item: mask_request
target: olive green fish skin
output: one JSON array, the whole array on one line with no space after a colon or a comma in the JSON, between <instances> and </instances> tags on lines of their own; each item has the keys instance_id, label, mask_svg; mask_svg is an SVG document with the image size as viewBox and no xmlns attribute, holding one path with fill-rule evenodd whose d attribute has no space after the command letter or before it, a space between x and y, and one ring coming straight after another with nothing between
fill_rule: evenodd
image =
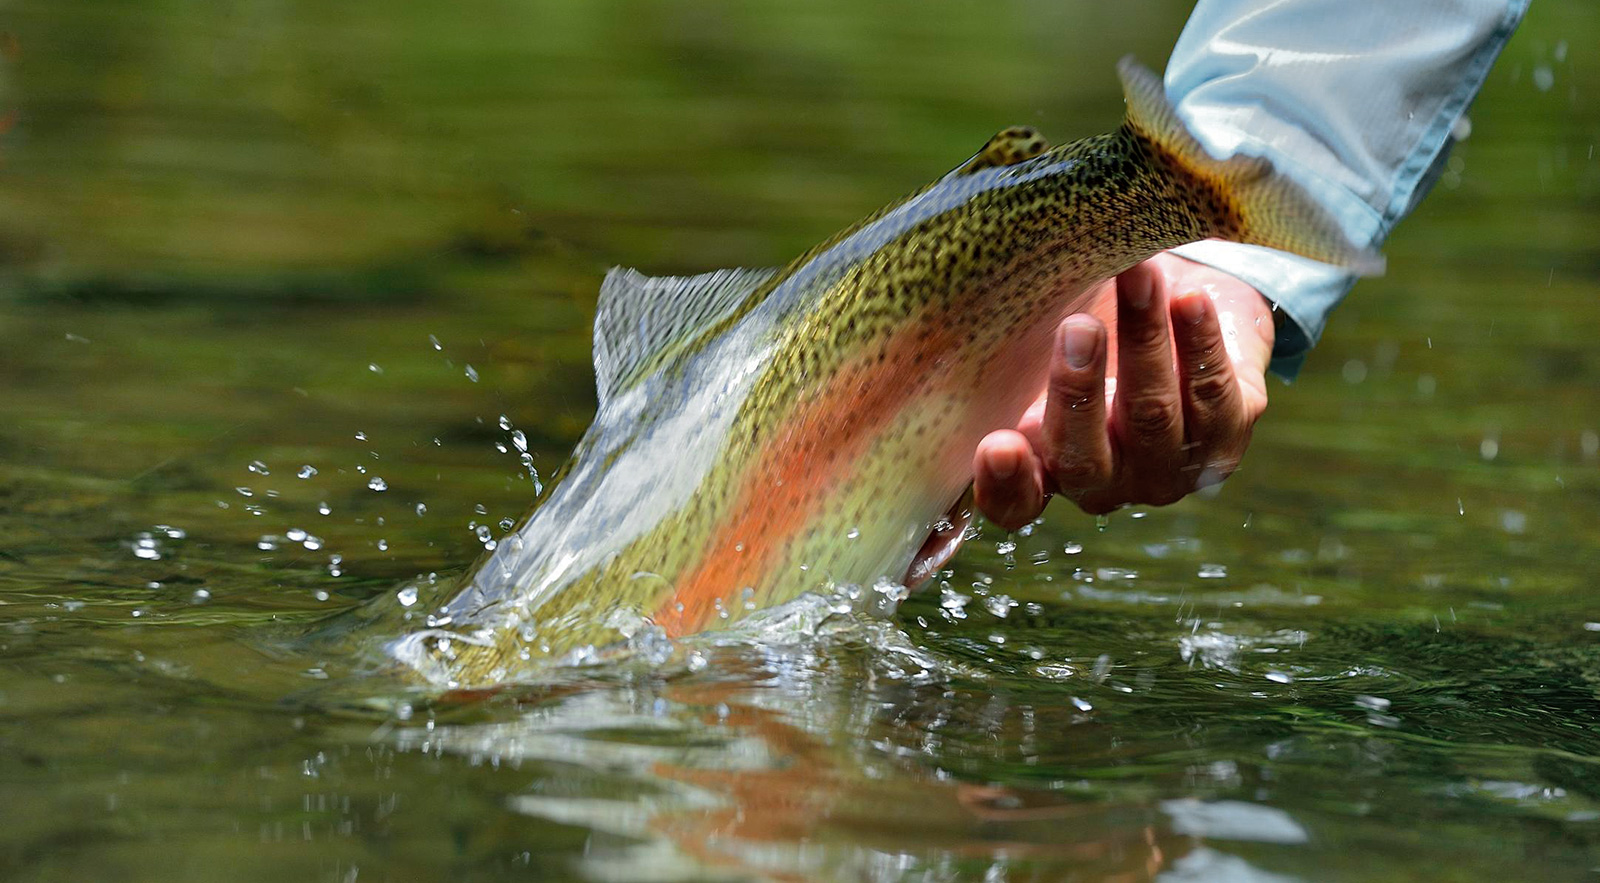
<instances>
[{"instance_id":1,"label":"olive green fish skin","mask_svg":"<svg viewBox=\"0 0 1600 883\"><path fill-rule=\"evenodd\" d=\"M967 164L813 249L760 284L733 310L652 365L649 379L607 398L551 498L477 567L467 586L422 630L391 643L389 651L434 684L477 688L524 676L553 660L579 661L655 624L674 636L723 625L823 586L901 579L921 541L970 483L970 454L984 433L1015 423L1043 383L1054 328L1100 283L1163 250L1212 235L1245 239L1246 217L1230 186L1251 187L1271 171L1249 163L1198 159L1139 126L1133 115L1118 131L1048 150L1031 130L1004 131ZM1260 216L1273 225L1282 219L1270 205Z\"/></svg>"}]
</instances>

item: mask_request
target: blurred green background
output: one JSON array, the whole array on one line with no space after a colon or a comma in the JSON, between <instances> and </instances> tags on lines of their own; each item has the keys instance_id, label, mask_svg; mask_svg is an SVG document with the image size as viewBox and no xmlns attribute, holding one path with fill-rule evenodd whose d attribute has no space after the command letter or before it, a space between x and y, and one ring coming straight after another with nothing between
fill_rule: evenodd
<instances>
[{"instance_id":1,"label":"blurred green background","mask_svg":"<svg viewBox=\"0 0 1600 883\"><path fill-rule=\"evenodd\" d=\"M1575 879L1600 864L1600 624L1600 394L1600 7L1577 0L1538 3L1494 70L1438 188L1389 243L1390 274L1357 287L1294 387L1278 385L1243 471L1213 497L1114 517L1106 530L1061 507L1009 553L992 534L962 553L953 589L973 597L963 620L930 595L909 602L899 621L942 680L919 680L906 660L845 642L794 658L733 660L685 686L629 683L570 698L518 697L458 709L361 690L357 660L282 637L421 574L455 575L534 497L511 432L521 431L547 477L586 425L593 408L588 329L600 275L617 263L656 275L778 263L959 162L1002 126L1029 122L1058 142L1109 129L1121 115L1113 63L1128 52L1159 67L1189 11L1177 2L489 2L477 4L12 0L0 4L0 748L0 875L10 879L679 879L1062 880L1164 871L1182 879ZM1269 842L1182 820L1192 798L1251 831L1268 824L1234 805L1251 804L1306 835ZM1002 618L989 611L998 594L1024 605Z\"/></svg>"}]
</instances>

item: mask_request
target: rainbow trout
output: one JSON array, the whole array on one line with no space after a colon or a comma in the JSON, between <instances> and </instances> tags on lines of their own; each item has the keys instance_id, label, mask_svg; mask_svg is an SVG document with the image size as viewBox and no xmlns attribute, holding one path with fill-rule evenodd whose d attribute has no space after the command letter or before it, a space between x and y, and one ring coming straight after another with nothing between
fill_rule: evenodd
<instances>
[{"instance_id":1,"label":"rainbow trout","mask_svg":"<svg viewBox=\"0 0 1600 883\"><path fill-rule=\"evenodd\" d=\"M1163 250L1210 236L1286 250L1314 259L1373 272L1381 259L1350 244L1331 217L1263 158L1214 159L1186 132L1154 74L1124 59L1125 121L1116 131L1054 148L1027 127L1003 130L968 161L918 192L851 227L781 269L736 269L683 278L652 278L617 268L602 283L593 338L599 409L555 490L514 533L501 540L448 603L428 615L428 627L389 643L388 652L437 685L468 689L513 680L552 662L581 661L644 630L674 638L722 626L815 589L905 579L912 557L971 482L971 454L985 433L1014 425L1044 383L1053 332L1095 286Z\"/></svg>"}]
</instances>

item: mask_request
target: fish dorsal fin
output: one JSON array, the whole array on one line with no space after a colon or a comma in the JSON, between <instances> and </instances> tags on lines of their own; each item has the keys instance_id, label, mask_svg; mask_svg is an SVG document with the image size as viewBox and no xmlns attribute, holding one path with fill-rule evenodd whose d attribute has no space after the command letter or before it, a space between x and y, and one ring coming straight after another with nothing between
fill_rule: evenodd
<instances>
[{"instance_id":1,"label":"fish dorsal fin","mask_svg":"<svg viewBox=\"0 0 1600 883\"><path fill-rule=\"evenodd\" d=\"M957 171L962 174L968 174L982 169L1012 165L1034 158L1050 148L1049 142L1034 128L1027 126L1013 126L1002 130L991 138L977 154Z\"/></svg>"},{"instance_id":2,"label":"fish dorsal fin","mask_svg":"<svg viewBox=\"0 0 1600 883\"><path fill-rule=\"evenodd\" d=\"M775 269L727 269L690 277L647 277L632 269L617 267L609 271L601 286L594 329L594 363L600 403L676 357L700 334L731 316L779 272Z\"/></svg>"}]
</instances>

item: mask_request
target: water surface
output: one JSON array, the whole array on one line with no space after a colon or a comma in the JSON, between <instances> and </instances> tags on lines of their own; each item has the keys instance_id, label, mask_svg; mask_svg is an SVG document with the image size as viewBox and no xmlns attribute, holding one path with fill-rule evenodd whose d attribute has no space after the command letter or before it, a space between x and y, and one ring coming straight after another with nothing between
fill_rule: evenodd
<instances>
[{"instance_id":1,"label":"water surface","mask_svg":"<svg viewBox=\"0 0 1600 883\"><path fill-rule=\"evenodd\" d=\"M433 701L361 675L362 659L293 638L374 596L397 610L409 579L459 575L535 496L519 439L541 481L557 468L593 412L587 329L601 273L615 263L662 274L775 264L958 162L1002 126L1029 122L1059 141L1107 129L1121 111L1112 66L1126 51L1159 62L1183 23L1183 3L1116 10L1100 4L501 2L466 10L427 4L18 0L0 9L0 103L16 120L0 139L0 782L0 876L16 880L812 879L885 881L1578 879L1600 866L1600 396L1600 159L1600 20L1585 3L1538 4L1500 62L1437 191L1390 243L1390 275L1361 284L1294 387L1277 386L1243 471L1211 497L1095 522L1062 508L1022 537L989 532L961 554L947 590L914 597L891 623L706 652L703 668L673 677L623 670L580 688L518 690L471 703Z\"/></svg>"}]
</instances>

